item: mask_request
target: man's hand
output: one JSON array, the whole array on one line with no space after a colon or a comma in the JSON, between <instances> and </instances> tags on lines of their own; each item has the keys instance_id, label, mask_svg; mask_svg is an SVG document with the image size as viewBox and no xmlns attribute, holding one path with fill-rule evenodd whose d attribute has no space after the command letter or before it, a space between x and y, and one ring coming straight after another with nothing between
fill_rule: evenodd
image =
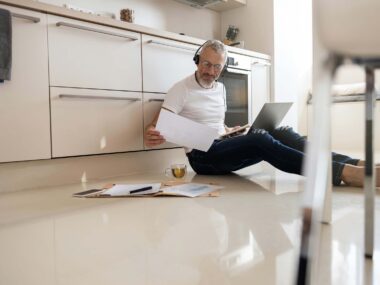
<instances>
[{"instance_id":1,"label":"man's hand","mask_svg":"<svg viewBox=\"0 0 380 285\"><path fill-rule=\"evenodd\" d=\"M225 125L226 133L220 137L225 138L229 138L244 133L249 126L248 124L242 127L240 126L236 126L232 128L230 128Z\"/></svg>"},{"instance_id":2,"label":"man's hand","mask_svg":"<svg viewBox=\"0 0 380 285\"><path fill-rule=\"evenodd\" d=\"M166 141L164 137L162 135L161 136L159 131L155 129L155 126L151 125L150 125L146 128L144 136L146 146L151 147L156 146L162 144Z\"/></svg>"},{"instance_id":3,"label":"man's hand","mask_svg":"<svg viewBox=\"0 0 380 285\"><path fill-rule=\"evenodd\" d=\"M239 126L236 126L228 129L230 129L230 131L234 131L239 129L240 128L241 128L240 124ZM240 131L243 132L244 132L244 128L243 130Z\"/></svg>"}]
</instances>

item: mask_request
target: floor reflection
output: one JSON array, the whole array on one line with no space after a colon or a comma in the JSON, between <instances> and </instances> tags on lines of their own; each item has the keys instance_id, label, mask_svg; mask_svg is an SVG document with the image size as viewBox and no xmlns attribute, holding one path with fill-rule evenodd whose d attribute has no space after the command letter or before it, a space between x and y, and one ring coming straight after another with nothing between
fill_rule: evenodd
<instances>
[{"instance_id":1,"label":"floor reflection","mask_svg":"<svg viewBox=\"0 0 380 285\"><path fill-rule=\"evenodd\" d=\"M2 195L0 201L2 211L0 218L0 284L78 284L82 285L91 284L187 285L271 284L281 285L294 284L300 233L300 218L299 207L302 194L298 192L301 180L287 183L287 178L273 178L278 182L267 184L256 174L251 175L201 176L193 174L186 178L198 183L217 183L224 186L220 197L206 198L171 198L93 199L76 199L71 197L71 193L78 192L78 185L56 188L51 191L35 191ZM342 188L333 192L333 225L322 227L321 251L317 284L380 284L380 257L379 238L377 234L375 257L373 261L363 259L363 193ZM146 175L137 176L112 180L118 183L136 183L146 180ZM376 207L376 229L380 228L380 207ZM155 182L164 179L162 174L150 177Z\"/></svg>"},{"instance_id":2,"label":"floor reflection","mask_svg":"<svg viewBox=\"0 0 380 285\"><path fill-rule=\"evenodd\" d=\"M248 233L247 240L235 249L236 250L229 249L227 253L222 255L220 258L221 267L232 275L236 275L242 271L248 269L254 265L254 263L258 263L264 259L264 256L253 236L252 232L250 230Z\"/></svg>"}]
</instances>

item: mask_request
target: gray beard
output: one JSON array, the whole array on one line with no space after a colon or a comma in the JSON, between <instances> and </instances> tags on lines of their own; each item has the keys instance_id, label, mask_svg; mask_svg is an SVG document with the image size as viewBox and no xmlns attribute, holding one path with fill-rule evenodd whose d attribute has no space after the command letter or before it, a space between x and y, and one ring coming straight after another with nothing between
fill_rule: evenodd
<instances>
[{"instance_id":1,"label":"gray beard","mask_svg":"<svg viewBox=\"0 0 380 285\"><path fill-rule=\"evenodd\" d=\"M210 83L203 81L205 80L200 79L199 82L200 83L202 87L210 89L211 88L214 86L214 81L213 81Z\"/></svg>"},{"instance_id":2,"label":"gray beard","mask_svg":"<svg viewBox=\"0 0 380 285\"><path fill-rule=\"evenodd\" d=\"M196 72L196 78L198 83L202 88L209 89L213 88L215 83L215 80L214 80L210 83L197 76L198 75Z\"/></svg>"},{"instance_id":3,"label":"gray beard","mask_svg":"<svg viewBox=\"0 0 380 285\"><path fill-rule=\"evenodd\" d=\"M206 81L201 78L198 79L200 85L204 88L211 89L209 88L213 88L215 81L216 80L212 80L212 82L210 83Z\"/></svg>"}]
</instances>

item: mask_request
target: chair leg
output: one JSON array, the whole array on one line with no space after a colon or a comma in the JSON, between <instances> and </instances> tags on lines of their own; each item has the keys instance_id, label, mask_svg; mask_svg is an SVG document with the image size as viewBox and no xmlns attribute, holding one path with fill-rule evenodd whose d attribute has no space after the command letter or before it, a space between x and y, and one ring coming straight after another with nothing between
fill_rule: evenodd
<instances>
[{"instance_id":1,"label":"chair leg","mask_svg":"<svg viewBox=\"0 0 380 285\"><path fill-rule=\"evenodd\" d=\"M302 233L301 240L301 248L298 269L297 284L311 284L314 279L313 275L316 271L318 264L318 257L320 245L321 231L321 222L323 219L324 209L324 203L326 199L326 193L331 182L329 179L329 172L331 168L330 119L331 115L330 106L331 98L330 94L331 82L337 68L341 62L341 57L334 55L330 55L324 62L314 63L319 65L316 67L318 82L314 87L313 106L313 125L310 138L310 143L307 148L306 157L304 168L307 179L306 183L304 196Z\"/></svg>"},{"instance_id":2,"label":"chair leg","mask_svg":"<svg viewBox=\"0 0 380 285\"><path fill-rule=\"evenodd\" d=\"M322 224L331 224L332 218L332 182L331 184L332 178L332 160L330 155L328 165L328 175L326 189L325 196L323 204L323 211L321 219ZM328 148L331 149L331 139L330 139Z\"/></svg>"},{"instance_id":3,"label":"chair leg","mask_svg":"<svg viewBox=\"0 0 380 285\"><path fill-rule=\"evenodd\" d=\"M374 139L374 120L373 120L376 102L376 93L374 89L375 80L374 79L374 69L371 67L366 67L366 92L365 125L365 177L364 181L365 203L365 257L372 258L374 249L374 233L375 203L376 171L374 171L373 149Z\"/></svg>"}]
</instances>

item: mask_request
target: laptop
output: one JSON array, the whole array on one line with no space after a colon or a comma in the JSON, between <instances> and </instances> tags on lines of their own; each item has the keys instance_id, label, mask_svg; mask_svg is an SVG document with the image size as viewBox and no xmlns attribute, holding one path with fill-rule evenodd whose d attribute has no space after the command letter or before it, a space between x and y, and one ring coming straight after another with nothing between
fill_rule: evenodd
<instances>
[{"instance_id":1,"label":"laptop","mask_svg":"<svg viewBox=\"0 0 380 285\"><path fill-rule=\"evenodd\" d=\"M291 102L282 102L278 103L265 103L254 121L250 128L248 132L249 133L254 129L263 129L269 131L273 130L278 127L289 110L293 103Z\"/></svg>"},{"instance_id":2,"label":"laptop","mask_svg":"<svg viewBox=\"0 0 380 285\"><path fill-rule=\"evenodd\" d=\"M273 130L278 127L289 110L293 103L291 102L282 102L278 103L265 103L251 126L248 131L247 134L251 132L255 129L263 129L269 131ZM228 138L234 136L238 134L242 134L242 130L243 131L250 126L246 125L240 128L233 131L225 134L220 137L223 138Z\"/></svg>"}]
</instances>

